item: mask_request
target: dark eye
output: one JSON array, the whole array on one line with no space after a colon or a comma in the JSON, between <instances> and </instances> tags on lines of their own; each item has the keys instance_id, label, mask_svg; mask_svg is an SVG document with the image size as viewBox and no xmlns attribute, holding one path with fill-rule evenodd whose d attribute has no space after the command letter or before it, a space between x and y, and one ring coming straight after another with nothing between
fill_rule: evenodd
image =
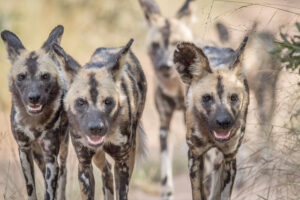
<instances>
[{"instance_id":1,"label":"dark eye","mask_svg":"<svg viewBox=\"0 0 300 200\"><path fill-rule=\"evenodd\" d=\"M79 98L78 100L77 98L76 104L80 107L85 106L83 105L87 105L87 101L81 98Z\"/></svg>"},{"instance_id":2,"label":"dark eye","mask_svg":"<svg viewBox=\"0 0 300 200\"><path fill-rule=\"evenodd\" d=\"M213 99L212 95L206 94L202 96L202 102L207 103L213 100Z\"/></svg>"},{"instance_id":3,"label":"dark eye","mask_svg":"<svg viewBox=\"0 0 300 200\"><path fill-rule=\"evenodd\" d=\"M237 102L239 99L237 94L233 94L230 96L230 100L233 102Z\"/></svg>"},{"instance_id":4,"label":"dark eye","mask_svg":"<svg viewBox=\"0 0 300 200\"><path fill-rule=\"evenodd\" d=\"M104 101L105 105L107 105L108 106L113 104L113 99L110 97L106 98Z\"/></svg>"},{"instance_id":5,"label":"dark eye","mask_svg":"<svg viewBox=\"0 0 300 200\"><path fill-rule=\"evenodd\" d=\"M159 48L160 46L158 42L153 42L152 45L152 49L155 50Z\"/></svg>"},{"instance_id":6,"label":"dark eye","mask_svg":"<svg viewBox=\"0 0 300 200\"><path fill-rule=\"evenodd\" d=\"M45 73L41 75L41 79L44 80L49 80L50 78L50 74L49 73Z\"/></svg>"},{"instance_id":7,"label":"dark eye","mask_svg":"<svg viewBox=\"0 0 300 200\"><path fill-rule=\"evenodd\" d=\"M26 78L26 74L25 74L21 73L23 74L18 74L17 77L18 81L22 81Z\"/></svg>"}]
</instances>

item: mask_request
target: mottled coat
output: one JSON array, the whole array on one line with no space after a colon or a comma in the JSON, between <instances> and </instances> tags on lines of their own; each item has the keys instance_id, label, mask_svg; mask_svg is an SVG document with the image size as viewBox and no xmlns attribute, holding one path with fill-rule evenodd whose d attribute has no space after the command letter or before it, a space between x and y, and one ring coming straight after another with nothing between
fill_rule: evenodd
<instances>
[{"instance_id":1,"label":"mottled coat","mask_svg":"<svg viewBox=\"0 0 300 200\"><path fill-rule=\"evenodd\" d=\"M68 120L63 108L63 104L62 100L65 92L64 80L63 80L59 63L52 48L54 42L59 43L63 32L63 26L56 26L52 31L47 39L40 49L33 51L27 51L17 36L11 32L6 30L0 34L6 46L8 57L11 63L11 67L9 75L9 88L12 95L11 124L11 129L14 137L18 145L20 160L26 184L28 199L33 200L37 199L36 192L33 159L44 175L45 181L45 200L56 199L65 199L66 171L66 161L68 150L68 136L67 132ZM58 154L60 163L58 165Z\"/></svg>"},{"instance_id":2,"label":"mottled coat","mask_svg":"<svg viewBox=\"0 0 300 200\"><path fill-rule=\"evenodd\" d=\"M82 199L94 199L94 192L95 188L91 162L93 159L96 166L102 171L103 189L104 199L113 199L114 193L118 199L127 199L130 178L133 170L136 152L136 146L140 146L141 150L145 148L143 141L144 134L140 122L141 117L144 107L147 88L146 80L143 71L135 55L129 50L133 40L130 40L126 46L114 48L98 48L92 56L89 62L82 67L73 66L70 62L63 49L56 45L55 46L56 53L60 56L67 75L69 84L67 93L64 99L64 103L68 114L72 142L76 152L79 162L79 166L78 177L80 184ZM109 155L115 160L114 171L114 182L111 170L111 166L106 159L105 153Z\"/></svg>"},{"instance_id":3,"label":"mottled coat","mask_svg":"<svg viewBox=\"0 0 300 200\"><path fill-rule=\"evenodd\" d=\"M210 51L215 47L207 47L202 50L192 43L187 43L183 42L177 45L177 49L174 53L174 62L180 75L182 80L188 87L186 95L186 112L187 134L186 136L189 149L188 155L189 159L190 178L192 187L192 195L194 200L217 199L228 200L230 197L236 173L236 155L241 144L245 131L246 119L249 100L249 91L246 79L242 72L241 56L245 47L248 38L245 38L241 45L236 51L225 49L217 57L214 51ZM216 148L222 153L224 158L223 162L220 166L216 166L214 174L212 178L209 197L204 190L204 175L205 153L212 148ZM227 55L228 51L232 53ZM227 59L229 57L234 59Z\"/></svg>"}]
</instances>

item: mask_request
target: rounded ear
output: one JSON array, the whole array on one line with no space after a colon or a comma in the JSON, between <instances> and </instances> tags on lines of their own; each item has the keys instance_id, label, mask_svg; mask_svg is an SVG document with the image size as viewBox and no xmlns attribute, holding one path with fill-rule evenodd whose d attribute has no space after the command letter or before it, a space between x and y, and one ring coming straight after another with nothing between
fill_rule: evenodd
<instances>
[{"instance_id":1,"label":"rounded ear","mask_svg":"<svg viewBox=\"0 0 300 200\"><path fill-rule=\"evenodd\" d=\"M126 61L127 56L131 46L134 41L133 39L130 39L126 45L117 53L116 58L116 62L109 69L115 81L116 80L120 77L119 76L120 72Z\"/></svg>"},{"instance_id":2,"label":"rounded ear","mask_svg":"<svg viewBox=\"0 0 300 200\"><path fill-rule=\"evenodd\" d=\"M186 0L182 6L178 11L176 14L176 18L180 20L184 20L187 24L190 24L197 20L196 19L195 15L194 17L195 9L195 1L197 0Z\"/></svg>"},{"instance_id":3,"label":"rounded ear","mask_svg":"<svg viewBox=\"0 0 300 200\"><path fill-rule=\"evenodd\" d=\"M149 25L152 25L156 23L159 17L161 17L161 13L159 8L155 1L153 0L139 0L140 5L144 13L144 15Z\"/></svg>"},{"instance_id":4,"label":"rounded ear","mask_svg":"<svg viewBox=\"0 0 300 200\"><path fill-rule=\"evenodd\" d=\"M19 53L23 50L25 50L25 48L19 38L13 33L7 30L5 30L1 32L1 37L6 47L7 52L8 56L9 59L12 64L16 61L16 58L21 54Z\"/></svg>"},{"instance_id":5,"label":"rounded ear","mask_svg":"<svg viewBox=\"0 0 300 200\"><path fill-rule=\"evenodd\" d=\"M81 68L80 64L78 62L65 52L63 48L58 45L59 44L54 43L52 48L58 57L62 64L65 74L66 74L68 83L70 84L72 83L74 78L78 72Z\"/></svg>"},{"instance_id":6,"label":"rounded ear","mask_svg":"<svg viewBox=\"0 0 300 200\"><path fill-rule=\"evenodd\" d=\"M198 78L200 78L207 73L212 73L212 71L209 65L209 63L208 59L201 49L196 46L192 43L182 42L177 45L177 48L174 53L174 62L176 66L177 71L180 75L183 82L187 84L191 83L193 79Z\"/></svg>"},{"instance_id":7,"label":"rounded ear","mask_svg":"<svg viewBox=\"0 0 300 200\"><path fill-rule=\"evenodd\" d=\"M231 64L230 69L235 71L236 74L241 74L242 70L242 65L241 60L243 56L244 50L246 46L248 40L248 36L245 36L243 40L238 48L235 52L236 56L236 58L232 65Z\"/></svg>"},{"instance_id":8,"label":"rounded ear","mask_svg":"<svg viewBox=\"0 0 300 200\"><path fill-rule=\"evenodd\" d=\"M59 25L55 27L50 33L47 40L46 40L42 46L43 49L47 52L51 50L54 43L59 44L60 44L61 39L64 31L64 27L61 25Z\"/></svg>"}]
</instances>

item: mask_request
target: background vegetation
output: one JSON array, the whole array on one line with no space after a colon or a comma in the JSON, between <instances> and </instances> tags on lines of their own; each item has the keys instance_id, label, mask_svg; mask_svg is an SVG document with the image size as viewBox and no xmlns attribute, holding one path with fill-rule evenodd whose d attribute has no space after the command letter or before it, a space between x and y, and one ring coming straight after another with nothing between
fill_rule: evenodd
<instances>
[{"instance_id":1,"label":"background vegetation","mask_svg":"<svg viewBox=\"0 0 300 200\"><path fill-rule=\"evenodd\" d=\"M299 24L297 21L295 25L298 31L297 35L290 36L290 39L287 38L287 35L281 33L280 35L282 40L283 41L277 41L278 47L272 52L274 53L278 53L280 57L280 59L286 69L289 70L298 72L300 75L300 23Z\"/></svg>"},{"instance_id":2,"label":"background vegetation","mask_svg":"<svg viewBox=\"0 0 300 200\"><path fill-rule=\"evenodd\" d=\"M244 35L251 29L254 22L258 22L257 31L268 31L275 35L279 45L278 54L287 67L297 70L283 69L279 79L276 112L276 116L272 122L270 132L266 133L270 137L262 139L259 130L259 124L263 123L258 120L257 108L252 94L246 133L246 139L239 153L243 159L239 160L239 172L238 179L241 184L237 184L234 190L233 199L299 199L300 193L300 160L299 101L300 97L298 72L299 66L299 33L295 24L299 20L300 12L300 0L196 0L196 21L192 26L195 37L200 43L220 44L214 26L216 22L220 21L226 23L231 33L230 41L223 45L236 48ZM155 79L152 68L146 54L145 43L147 26L137 0L5 0L0 0L0 30L9 29L18 35L27 49L38 49L47 37L51 29L58 24L64 25L65 31L62 41L62 46L75 58L82 64L88 61L90 56L98 46L121 46L131 38L136 39L133 47L146 73L149 85L149 90L143 119L145 128L148 135L149 151L149 157L143 162L139 163L135 171L130 194L132 199L146 200L159 199L159 166L158 117L155 110L153 99L153 90ZM10 67L2 40L0 46L0 199L25 199L25 188L17 151L17 146L10 133L9 121L10 97L7 84L7 76ZM172 135L175 147L174 159L175 185L175 198L181 200L190 199L190 188L187 171L186 150L184 145L185 133L182 114L177 112L172 123ZM68 159L68 179L67 192L69 199L79 199L79 188L77 178L77 161L70 144L70 153ZM156 0L165 16L173 16L185 0ZM96 187L96 199L101 199L101 183L100 172L95 167ZM38 171L36 176L39 198L43 196L43 179ZM265 146L272 147L267 149L261 147Z\"/></svg>"}]
</instances>

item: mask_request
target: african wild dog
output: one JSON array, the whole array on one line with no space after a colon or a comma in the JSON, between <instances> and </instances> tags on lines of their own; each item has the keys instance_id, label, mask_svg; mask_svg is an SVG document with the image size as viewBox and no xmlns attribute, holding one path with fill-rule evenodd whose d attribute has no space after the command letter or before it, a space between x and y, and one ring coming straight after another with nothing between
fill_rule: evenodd
<instances>
[{"instance_id":1,"label":"african wild dog","mask_svg":"<svg viewBox=\"0 0 300 200\"><path fill-rule=\"evenodd\" d=\"M171 145L168 141L170 124L174 111L179 110L184 111L185 109L184 103L185 87L181 82L178 73L177 73L173 63L173 55L176 45L180 41L192 41L193 37L191 31L187 25L192 18L192 4L193 0L186 0L184 4L175 17L169 19L163 16L155 2L152 0L139 0L141 6L144 12L145 17L149 25L149 29L147 39L147 45L148 53L154 67L158 84L157 83L155 94L155 103L160 119L160 136L161 158L161 183L162 187L161 196L164 199L173 199L173 193L172 162L172 149Z\"/></svg>"},{"instance_id":2,"label":"african wild dog","mask_svg":"<svg viewBox=\"0 0 300 200\"><path fill-rule=\"evenodd\" d=\"M106 153L114 159L114 175L116 196L118 200L123 200L127 199L130 178L134 167L136 152L136 146L142 149L146 147L142 145L144 134L140 124L140 120L144 107L147 88L146 80L143 71L139 62L135 56L130 50L133 40L130 40L124 47L112 48L98 48L92 56L90 61L82 68L73 66L65 55L64 50L57 45L54 46L56 52L61 58L69 82L68 91L64 100L65 107L68 115L70 132L72 140L79 162L79 167L78 176L80 184L82 199L94 199L94 192L95 188L91 162L93 159L96 166L102 171L103 189L104 199L114 199L114 192L113 177L111 171L111 166L106 159Z\"/></svg>"},{"instance_id":3,"label":"african wild dog","mask_svg":"<svg viewBox=\"0 0 300 200\"><path fill-rule=\"evenodd\" d=\"M59 43L64 30L63 26L59 25L53 29L49 36L40 49L33 51L27 51L17 36L13 33L6 30L0 34L6 46L8 57L12 65L9 76L9 86L12 96L11 127L13 135L17 142L21 164L26 183L28 199L33 200L37 199L36 193L33 158L43 174L45 179L45 194L44 199L65 199L66 172L66 160L68 152L68 137L67 130L68 122L66 114L63 110L63 105L62 100L64 93L64 81L61 74L59 63L52 48L53 43ZM57 158L59 153L59 165Z\"/></svg>"},{"instance_id":4,"label":"african wild dog","mask_svg":"<svg viewBox=\"0 0 300 200\"><path fill-rule=\"evenodd\" d=\"M205 153L212 148L216 148L223 154L224 158L223 163L217 167L212 180L209 199L220 199L224 200L230 198L236 172L236 155L243 138L245 129L247 112L249 101L249 91L246 79L242 72L241 56L244 50L248 38L246 37L236 51L231 50L231 54L228 53L229 49L223 49L223 54L218 57L210 56L210 51L212 47L205 47L203 51L192 43L183 42L178 44L174 54L174 62L183 82L187 85L186 102L187 141L189 148L188 156L189 162L190 177L192 188L192 195L194 200L203 200L207 199L207 194L205 194L203 183L204 179L204 169Z\"/></svg>"}]
</instances>

